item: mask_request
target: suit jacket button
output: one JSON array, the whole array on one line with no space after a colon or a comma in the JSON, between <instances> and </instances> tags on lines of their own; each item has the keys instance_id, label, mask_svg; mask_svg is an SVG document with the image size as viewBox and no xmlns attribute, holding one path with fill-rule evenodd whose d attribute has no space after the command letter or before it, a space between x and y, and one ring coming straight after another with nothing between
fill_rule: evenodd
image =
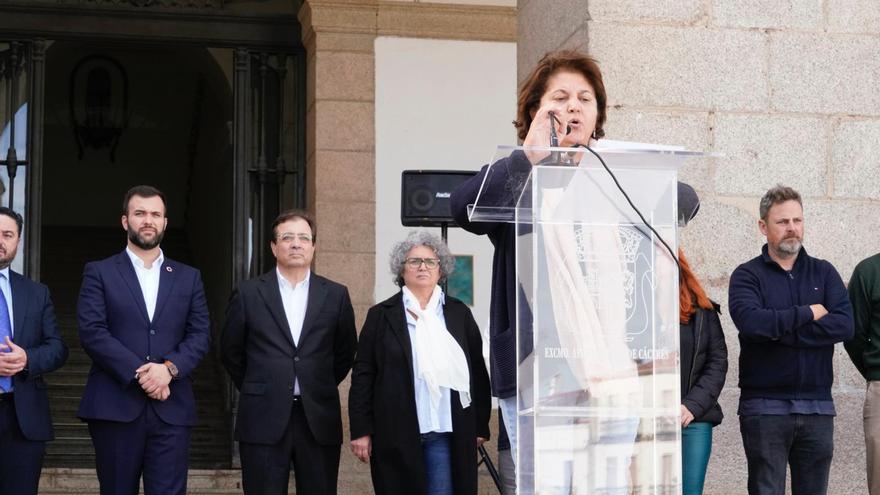
<instances>
[{"instance_id":1,"label":"suit jacket button","mask_svg":"<svg viewBox=\"0 0 880 495\"><path fill-rule=\"evenodd\" d=\"M294 361L297 362L300 360L299 357L294 357Z\"/></svg>"},{"instance_id":2,"label":"suit jacket button","mask_svg":"<svg viewBox=\"0 0 880 495\"><path fill-rule=\"evenodd\" d=\"M150 361L151 357L150 355L147 355L145 359L147 360L145 361Z\"/></svg>"},{"instance_id":3,"label":"suit jacket button","mask_svg":"<svg viewBox=\"0 0 880 495\"><path fill-rule=\"evenodd\" d=\"M149 335L155 335L156 333L155 329L150 329L149 333L151 334Z\"/></svg>"}]
</instances>

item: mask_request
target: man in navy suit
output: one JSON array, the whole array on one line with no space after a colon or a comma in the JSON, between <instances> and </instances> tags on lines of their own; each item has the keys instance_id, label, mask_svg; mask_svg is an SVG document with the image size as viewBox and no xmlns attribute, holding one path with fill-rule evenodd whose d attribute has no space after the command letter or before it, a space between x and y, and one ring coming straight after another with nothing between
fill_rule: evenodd
<instances>
[{"instance_id":1,"label":"man in navy suit","mask_svg":"<svg viewBox=\"0 0 880 495\"><path fill-rule=\"evenodd\" d=\"M196 408L190 376L210 347L210 324L200 273L195 269L164 257L160 245L167 223L164 195L152 186L135 186L125 195L121 223L129 238L124 252L103 260L86 264L77 309L80 341L93 362L78 413L88 424L96 455L96 466L102 494L137 494L142 473L145 494L186 494L190 429L196 422Z\"/></svg>"},{"instance_id":2,"label":"man in navy suit","mask_svg":"<svg viewBox=\"0 0 880 495\"><path fill-rule=\"evenodd\" d=\"M19 214L6 207L0 207L0 494L37 494L38 486L46 442L54 438L48 399L43 375L61 367L67 359L68 351L60 336L48 288L11 271L10 266L17 253L23 221Z\"/></svg>"},{"instance_id":3,"label":"man in navy suit","mask_svg":"<svg viewBox=\"0 0 880 495\"><path fill-rule=\"evenodd\" d=\"M315 250L316 228L312 217L303 211L288 211L278 216L273 225L273 237L270 246L276 259L276 268L253 280L243 282L233 294L227 308L226 323L221 342L223 363L240 393L235 435L239 442L244 494L286 494L291 461L294 466L297 492L309 495L331 495L336 493L342 434L340 402L337 387L351 369L357 344L353 310L347 288L311 272L310 267Z\"/></svg>"}]
</instances>

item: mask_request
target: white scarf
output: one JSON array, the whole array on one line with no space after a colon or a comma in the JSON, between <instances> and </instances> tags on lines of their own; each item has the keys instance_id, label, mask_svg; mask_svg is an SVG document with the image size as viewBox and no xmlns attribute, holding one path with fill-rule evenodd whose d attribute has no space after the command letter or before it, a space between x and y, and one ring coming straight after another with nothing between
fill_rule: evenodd
<instances>
[{"instance_id":1,"label":"white scarf","mask_svg":"<svg viewBox=\"0 0 880 495\"><path fill-rule=\"evenodd\" d=\"M576 356L566 358L573 373L583 388L588 389L595 398L612 396L621 397L627 402L617 405L625 407L637 407L641 403L632 401L632 397L639 397L638 371L626 342L626 315L623 267L619 260L622 251L617 226L590 226L584 233L583 246L587 251L602 255L589 260L582 266L578 258L579 245L572 225L550 221L564 217L564 212L577 197L578 188L570 186L568 190L544 189L542 199L543 230L553 314L560 345L577 351ZM594 297L587 285L588 273L596 278L601 289ZM584 173L571 182L573 186L586 177Z\"/></svg>"},{"instance_id":2,"label":"white scarf","mask_svg":"<svg viewBox=\"0 0 880 495\"><path fill-rule=\"evenodd\" d=\"M425 309L421 309L417 298L405 285L402 289L405 309L416 316L413 344L416 354L418 367L417 375L427 383L433 406L438 408L441 395L440 386L458 391L462 407L467 408L471 402L468 364L464 352L452 335L448 331L446 326L437 313L443 295L439 286L435 286L433 293Z\"/></svg>"}]
</instances>

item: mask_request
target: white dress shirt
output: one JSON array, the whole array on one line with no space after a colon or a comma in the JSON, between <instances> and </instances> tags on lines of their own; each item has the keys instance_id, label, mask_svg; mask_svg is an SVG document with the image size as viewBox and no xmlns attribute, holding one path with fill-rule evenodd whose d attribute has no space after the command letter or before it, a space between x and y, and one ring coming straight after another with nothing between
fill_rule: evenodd
<instances>
[{"instance_id":1,"label":"white dress shirt","mask_svg":"<svg viewBox=\"0 0 880 495\"><path fill-rule=\"evenodd\" d=\"M149 319L152 321L156 307L161 271L164 260L164 254L160 249L158 258L154 261L149 269L145 267L143 260L127 247L126 251L132 262L141 290L146 306Z\"/></svg>"},{"instance_id":2,"label":"white dress shirt","mask_svg":"<svg viewBox=\"0 0 880 495\"><path fill-rule=\"evenodd\" d=\"M439 432L453 432L452 421L450 388L440 386L441 395L437 408L433 406L429 389L426 381L419 377L418 356L414 345L416 326L416 320L410 312L406 311L407 303L418 304L418 301L409 301L405 294L403 304L412 349L414 386L417 416L419 423L420 433ZM445 327L445 318L443 312L445 301L445 296L441 296L441 303L437 305L437 315Z\"/></svg>"},{"instance_id":3,"label":"white dress shirt","mask_svg":"<svg viewBox=\"0 0 880 495\"><path fill-rule=\"evenodd\" d=\"M13 305L11 289L11 284L9 279L10 275L10 269L8 266L0 270L0 287L6 300L10 322L10 338L14 337L14 328Z\"/></svg>"},{"instance_id":4,"label":"white dress shirt","mask_svg":"<svg viewBox=\"0 0 880 495\"><path fill-rule=\"evenodd\" d=\"M300 282L295 285L293 285L285 278L276 266L278 282L283 306L294 344L298 345L302 330L308 302L308 294L310 278L310 269L306 274L305 278ZM296 378L294 385L294 395L300 395L301 393L298 378Z\"/></svg>"}]
</instances>

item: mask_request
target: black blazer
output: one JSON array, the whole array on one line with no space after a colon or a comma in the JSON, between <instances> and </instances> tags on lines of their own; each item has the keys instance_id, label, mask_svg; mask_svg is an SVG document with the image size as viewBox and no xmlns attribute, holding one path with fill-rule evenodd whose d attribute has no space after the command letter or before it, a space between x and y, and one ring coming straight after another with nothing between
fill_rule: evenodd
<instances>
[{"instance_id":1,"label":"black blazer","mask_svg":"<svg viewBox=\"0 0 880 495\"><path fill-rule=\"evenodd\" d=\"M43 375L62 367L68 356L68 349L61 338L48 288L44 285L32 281L10 270L10 285L12 293L13 319L13 343L25 349L28 358L26 368L13 377L13 385L15 397L14 404L18 421L24 437L32 441L48 441L54 438L49 404Z\"/></svg>"},{"instance_id":2,"label":"black blazer","mask_svg":"<svg viewBox=\"0 0 880 495\"><path fill-rule=\"evenodd\" d=\"M415 399L412 349L402 301L402 292L372 307L362 330L353 372L349 397L349 414L352 440L371 434L372 444L371 471L375 492L380 495L426 495L425 471ZM471 404L467 409L462 409L458 392L451 393L453 431L452 454L453 487L456 495L477 494L476 437L489 438L489 421L491 406L489 380L482 354L482 343L480 333L469 308L459 300L447 296L443 311L447 328L464 351L469 365Z\"/></svg>"},{"instance_id":3,"label":"black blazer","mask_svg":"<svg viewBox=\"0 0 880 495\"><path fill-rule=\"evenodd\" d=\"M725 383L728 364L726 344L716 305L715 310L707 310L699 307L692 318L691 335L681 335L681 380L682 402L694 416L694 422L708 422L714 425L720 424L723 418L723 413L717 401Z\"/></svg>"},{"instance_id":4,"label":"black blazer","mask_svg":"<svg viewBox=\"0 0 880 495\"><path fill-rule=\"evenodd\" d=\"M240 393L234 438L242 442L271 445L280 441L289 423L293 398L294 378L298 377L304 410L310 430L321 445L340 445L342 441L340 401L337 388L351 368L357 344L354 314L347 287L311 273L306 313L298 345L294 345L280 294L276 268L256 279L243 282L232 295L227 308L225 328L221 338L222 361Z\"/></svg>"}]
</instances>

